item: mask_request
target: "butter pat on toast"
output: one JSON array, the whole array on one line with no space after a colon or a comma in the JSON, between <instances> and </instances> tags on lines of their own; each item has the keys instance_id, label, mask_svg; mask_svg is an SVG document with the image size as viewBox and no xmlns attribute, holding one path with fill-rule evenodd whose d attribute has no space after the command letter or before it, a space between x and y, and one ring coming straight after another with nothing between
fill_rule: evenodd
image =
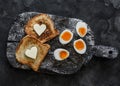
<instances>
[{"instance_id":1,"label":"butter pat on toast","mask_svg":"<svg viewBox=\"0 0 120 86\"><path fill-rule=\"evenodd\" d=\"M19 63L28 65L30 67L35 71L37 71L38 70L40 65L44 59L47 54L50 47L50 45L46 44L42 44L39 40L34 37L30 36L29 37L28 35L24 37L20 42L16 49L16 58Z\"/></svg>"},{"instance_id":2,"label":"butter pat on toast","mask_svg":"<svg viewBox=\"0 0 120 86\"><path fill-rule=\"evenodd\" d=\"M59 35L59 32L56 28L55 30L54 24L51 18L46 14L39 14L35 16L29 20L25 26L25 30L26 34L33 36L37 38L42 42L40 43L44 43L51 39L52 39L58 35Z\"/></svg>"}]
</instances>

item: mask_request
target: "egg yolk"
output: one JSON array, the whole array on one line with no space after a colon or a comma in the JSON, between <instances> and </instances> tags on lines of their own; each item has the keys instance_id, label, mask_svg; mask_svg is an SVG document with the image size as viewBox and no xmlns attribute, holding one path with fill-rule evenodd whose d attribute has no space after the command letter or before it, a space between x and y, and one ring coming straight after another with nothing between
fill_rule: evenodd
<instances>
[{"instance_id":1,"label":"egg yolk","mask_svg":"<svg viewBox=\"0 0 120 86\"><path fill-rule=\"evenodd\" d=\"M84 48L84 43L82 41L78 41L75 43L75 47L79 50L85 49Z\"/></svg>"},{"instance_id":2,"label":"egg yolk","mask_svg":"<svg viewBox=\"0 0 120 86\"><path fill-rule=\"evenodd\" d=\"M81 27L81 29L80 27L78 31L80 35L84 36L86 33L86 29L83 27Z\"/></svg>"},{"instance_id":3,"label":"egg yolk","mask_svg":"<svg viewBox=\"0 0 120 86\"><path fill-rule=\"evenodd\" d=\"M61 59L63 59L67 58L68 53L65 51L61 51L60 54Z\"/></svg>"},{"instance_id":4,"label":"egg yolk","mask_svg":"<svg viewBox=\"0 0 120 86\"><path fill-rule=\"evenodd\" d=\"M68 41L69 41L71 37L71 33L67 31L63 33L61 37L63 40Z\"/></svg>"}]
</instances>

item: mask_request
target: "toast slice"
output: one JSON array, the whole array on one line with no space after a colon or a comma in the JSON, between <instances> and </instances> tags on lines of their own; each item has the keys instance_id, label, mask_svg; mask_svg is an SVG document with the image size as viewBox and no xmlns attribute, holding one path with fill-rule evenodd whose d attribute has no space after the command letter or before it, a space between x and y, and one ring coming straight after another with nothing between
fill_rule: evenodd
<instances>
[{"instance_id":1,"label":"toast slice","mask_svg":"<svg viewBox=\"0 0 120 86\"><path fill-rule=\"evenodd\" d=\"M59 35L59 32L56 28L55 30L54 24L51 18L46 14L39 14L35 16L29 20L25 26L25 30L26 34L33 36L34 36L40 40L42 44L43 43L44 43L51 39L52 39L58 35ZM46 29L40 36L35 32L34 27L35 24L40 24L38 25L45 24L46 25Z\"/></svg>"},{"instance_id":2,"label":"toast slice","mask_svg":"<svg viewBox=\"0 0 120 86\"><path fill-rule=\"evenodd\" d=\"M20 42L17 48L16 49L16 58L19 63L25 64L32 68L35 72L36 71L38 70L40 65L44 59L46 55L47 54L50 47L50 45L46 44L42 44L39 40L33 37L27 35L27 36L24 37ZM37 49L36 59L33 59L25 55L26 50L31 48L32 47L36 47Z\"/></svg>"}]
</instances>

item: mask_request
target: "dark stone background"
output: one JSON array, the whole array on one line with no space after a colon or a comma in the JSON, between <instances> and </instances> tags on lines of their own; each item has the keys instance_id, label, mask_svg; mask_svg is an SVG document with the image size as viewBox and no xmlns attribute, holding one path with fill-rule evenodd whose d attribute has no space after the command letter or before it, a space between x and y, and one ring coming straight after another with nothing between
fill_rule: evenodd
<instances>
[{"instance_id":1,"label":"dark stone background","mask_svg":"<svg viewBox=\"0 0 120 86\"><path fill-rule=\"evenodd\" d=\"M0 0L0 86L120 86L120 57L119 59L120 55L116 59L112 60L110 60L98 57L93 57L91 61L89 63L82 67L82 69L75 74L66 76L60 75L39 74L31 71L27 71L23 70L15 69L10 66L6 57L6 44L8 33L12 23L13 23L15 17L20 13L28 11L35 11L54 14L63 16L79 18L83 20L88 23L94 32L95 36L95 40L97 45L101 45L100 44L113 46L119 49L120 50L120 21L120 0Z\"/></svg>"}]
</instances>

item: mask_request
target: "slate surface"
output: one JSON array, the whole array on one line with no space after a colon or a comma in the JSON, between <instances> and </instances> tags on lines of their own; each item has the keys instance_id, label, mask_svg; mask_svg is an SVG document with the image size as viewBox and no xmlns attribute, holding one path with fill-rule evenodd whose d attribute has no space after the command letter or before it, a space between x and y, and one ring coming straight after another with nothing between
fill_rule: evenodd
<instances>
[{"instance_id":1,"label":"slate surface","mask_svg":"<svg viewBox=\"0 0 120 86\"><path fill-rule=\"evenodd\" d=\"M91 61L83 67L81 71L79 71L75 74L67 76L58 75L38 74L31 71L26 71L15 69L10 66L6 57L6 43L9 30L14 20L14 17L18 15L20 13L28 11L35 11L49 13L63 16L80 18L81 19L88 23L92 29L95 35L95 40L97 45L101 44L108 45L116 47L120 50L120 39L119 35L120 31L120 9L119 11L120 5L120 0L65 0L38 0L40 1L28 0L0 0L0 86L29 86L81 86L120 86L120 81L119 83L120 77L120 66L119 68L120 63L120 59L119 57L113 60L104 59L99 57L93 57Z\"/></svg>"}]
</instances>

